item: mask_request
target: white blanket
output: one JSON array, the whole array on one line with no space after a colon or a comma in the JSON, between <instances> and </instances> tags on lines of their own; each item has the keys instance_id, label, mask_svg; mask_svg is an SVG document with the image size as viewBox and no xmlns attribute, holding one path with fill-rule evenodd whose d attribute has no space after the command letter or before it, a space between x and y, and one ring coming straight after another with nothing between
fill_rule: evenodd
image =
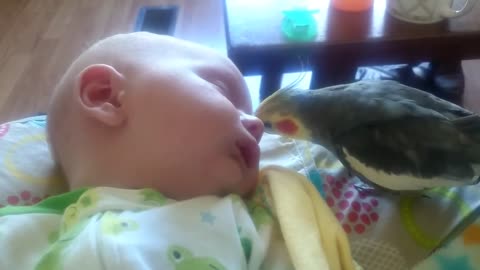
<instances>
[{"instance_id":1,"label":"white blanket","mask_svg":"<svg viewBox=\"0 0 480 270\"><path fill-rule=\"evenodd\" d=\"M251 216L248 208L239 197L232 195L222 198L207 196L180 202L170 200L151 190L127 190L108 188L84 189L53 197L36 206L4 208L0 220L0 269L35 269L39 270L74 269L164 269L181 270L292 269L287 252L281 239L272 239L274 223L268 209L253 207Z\"/></svg>"}]
</instances>

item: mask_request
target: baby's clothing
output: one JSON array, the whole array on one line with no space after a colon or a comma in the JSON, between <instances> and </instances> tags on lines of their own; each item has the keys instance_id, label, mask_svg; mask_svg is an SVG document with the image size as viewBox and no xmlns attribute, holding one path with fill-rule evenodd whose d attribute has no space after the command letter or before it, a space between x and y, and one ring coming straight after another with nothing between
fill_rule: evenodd
<instances>
[{"instance_id":1,"label":"baby's clothing","mask_svg":"<svg viewBox=\"0 0 480 270\"><path fill-rule=\"evenodd\" d=\"M0 211L0 269L27 269L46 270L69 269L132 269L212 270L259 269L271 270L308 269L353 269L354 265L346 239L329 217L324 215L318 194L313 194L311 189L304 188L307 181L292 173L289 180L272 181L272 178L281 178L290 173L270 168L270 172L264 172L261 183L252 197L244 201L238 195L229 195L221 198L216 196L205 196L183 201L174 201L151 189L132 190L102 187L75 190L61 195L51 197L33 206L4 207ZM298 220L290 215L299 213ZM324 223L324 229L319 227L318 222ZM322 231L329 235L322 237ZM287 185L297 182L292 186Z\"/></svg>"}]
</instances>

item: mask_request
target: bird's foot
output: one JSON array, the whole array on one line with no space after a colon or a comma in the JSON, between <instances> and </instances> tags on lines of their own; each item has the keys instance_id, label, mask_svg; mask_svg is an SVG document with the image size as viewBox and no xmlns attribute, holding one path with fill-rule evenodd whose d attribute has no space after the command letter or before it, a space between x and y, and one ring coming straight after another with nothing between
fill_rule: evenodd
<instances>
[{"instance_id":1,"label":"bird's foot","mask_svg":"<svg viewBox=\"0 0 480 270\"><path fill-rule=\"evenodd\" d=\"M426 199L430 199L433 198L429 195L423 193L422 195L421 193L421 197Z\"/></svg>"},{"instance_id":2,"label":"bird's foot","mask_svg":"<svg viewBox=\"0 0 480 270\"><path fill-rule=\"evenodd\" d=\"M379 190L375 188L365 184L359 183L353 185L356 190L357 190L359 194L368 195L372 195L379 194Z\"/></svg>"}]
</instances>

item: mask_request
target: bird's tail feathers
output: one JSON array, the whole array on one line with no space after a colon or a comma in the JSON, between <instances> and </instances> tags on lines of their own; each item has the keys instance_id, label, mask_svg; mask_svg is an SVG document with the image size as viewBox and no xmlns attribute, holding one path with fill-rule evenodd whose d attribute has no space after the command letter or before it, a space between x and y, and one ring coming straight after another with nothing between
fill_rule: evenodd
<instances>
[{"instance_id":1,"label":"bird's tail feathers","mask_svg":"<svg viewBox=\"0 0 480 270\"><path fill-rule=\"evenodd\" d=\"M478 164L477 167L478 172L480 173L480 144L476 144L474 145L470 145L467 147L466 148L464 152L467 159L470 162Z\"/></svg>"},{"instance_id":2,"label":"bird's tail feathers","mask_svg":"<svg viewBox=\"0 0 480 270\"><path fill-rule=\"evenodd\" d=\"M463 117L453 120L454 125L456 126L458 130L462 132L469 140L473 141L474 144L480 144L480 116L476 115L471 115L469 116Z\"/></svg>"},{"instance_id":3,"label":"bird's tail feathers","mask_svg":"<svg viewBox=\"0 0 480 270\"><path fill-rule=\"evenodd\" d=\"M479 183L480 181L480 176L476 176L473 180L471 184L471 185L475 185Z\"/></svg>"},{"instance_id":4,"label":"bird's tail feathers","mask_svg":"<svg viewBox=\"0 0 480 270\"><path fill-rule=\"evenodd\" d=\"M465 150L466 156L471 162L478 163L480 168L480 116L476 115L471 115L455 119L453 122L456 127L465 137L467 141L467 146L466 144Z\"/></svg>"}]
</instances>

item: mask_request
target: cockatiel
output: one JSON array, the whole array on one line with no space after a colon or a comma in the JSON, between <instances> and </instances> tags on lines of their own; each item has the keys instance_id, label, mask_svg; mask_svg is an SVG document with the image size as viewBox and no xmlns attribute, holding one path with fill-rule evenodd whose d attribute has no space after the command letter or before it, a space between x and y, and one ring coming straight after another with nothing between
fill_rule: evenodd
<instances>
[{"instance_id":1,"label":"cockatiel","mask_svg":"<svg viewBox=\"0 0 480 270\"><path fill-rule=\"evenodd\" d=\"M264 123L267 131L293 138L306 140L320 144L337 156L343 165L365 182L392 191L417 191L437 187L449 187L475 184L479 181L480 167L480 117L456 105L427 93L393 81L381 80L377 81L365 81L328 87L316 90L299 90L291 87L279 90L262 102L255 113Z\"/></svg>"}]
</instances>

